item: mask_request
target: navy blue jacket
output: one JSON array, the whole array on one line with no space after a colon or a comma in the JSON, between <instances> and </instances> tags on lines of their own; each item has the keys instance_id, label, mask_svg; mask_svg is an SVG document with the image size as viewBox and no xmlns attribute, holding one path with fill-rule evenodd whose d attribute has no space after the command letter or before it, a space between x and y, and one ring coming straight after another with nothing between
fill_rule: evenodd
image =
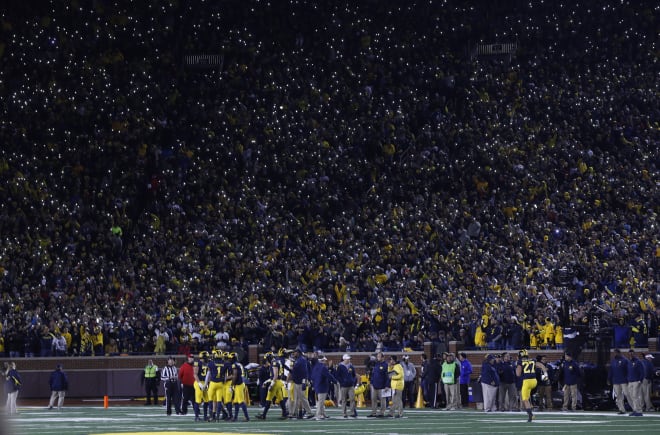
<instances>
[{"instance_id":1,"label":"navy blue jacket","mask_svg":"<svg viewBox=\"0 0 660 435\"><path fill-rule=\"evenodd\" d=\"M619 355L614 358L611 362L609 372L608 379L611 384L626 384L628 381L628 361Z\"/></svg>"},{"instance_id":2,"label":"navy blue jacket","mask_svg":"<svg viewBox=\"0 0 660 435\"><path fill-rule=\"evenodd\" d=\"M310 379L309 374L309 366L306 358L301 355L295 361L291 371L290 376L291 380L296 384L301 384L305 380Z\"/></svg>"},{"instance_id":3,"label":"navy blue jacket","mask_svg":"<svg viewBox=\"0 0 660 435\"><path fill-rule=\"evenodd\" d=\"M317 362L312 369L311 375L311 379L314 390L317 394L324 393L328 393L330 388L330 380L337 382L330 373L328 368L325 364L321 362Z\"/></svg>"},{"instance_id":4,"label":"navy blue jacket","mask_svg":"<svg viewBox=\"0 0 660 435\"><path fill-rule=\"evenodd\" d=\"M383 389L389 386L388 371L388 365L386 361L379 362L377 361L374 366L371 373L371 378L370 378L372 386L376 389Z\"/></svg>"},{"instance_id":5,"label":"navy blue jacket","mask_svg":"<svg viewBox=\"0 0 660 435\"><path fill-rule=\"evenodd\" d=\"M628 363L628 382L641 382L644 378L645 374L643 365L641 361L635 357L632 357Z\"/></svg>"},{"instance_id":6,"label":"navy blue jacket","mask_svg":"<svg viewBox=\"0 0 660 435\"><path fill-rule=\"evenodd\" d=\"M68 390L68 380L66 374L60 369L56 369L50 374L49 384L51 391L64 391Z\"/></svg>"},{"instance_id":7,"label":"navy blue jacket","mask_svg":"<svg viewBox=\"0 0 660 435\"><path fill-rule=\"evenodd\" d=\"M649 360L645 358L641 360L645 370L645 379L650 380L652 380L654 376L655 369L653 363Z\"/></svg>"},{"instance_id":8,"label":"navy blue jacket","mask_svg":"<svg viewBox=\"0 0 660 435\"><path fill-rule=\"evenodd\" d=\"M510 362L501 361L497 366L497 371L500 378L500 383L511 384L515 383L516 378L514 365Z\"/></svg>"},{"instance_id":9,"label":"navy blue jacket","mask_svg":"<svg viewBox=\"0 0 660 435\"><path fill-rule=\"evenodd\" d=\"M569 361L567 360L562 363L562 367L563 383L566 385L577 385L581 377L579 363L574 360Z\"/></svg>"},{"instance_id":10,"label":"navy blue jacket","mask_svg":"<svg viewBox=\"0 0 660 435\"><path fill-rule=\"evenodd\" d=\"M482 364L481 373L481 383L483 383L494 386L500 386L500 379L496 369L495 369L494 365L487 361Z\"/></svg>"},{"instance_id":11,"label":"navy blue jacket","mask_svg":"<svg viewBox=\"0 0 660 435\"><path fill-rule=\"evenodd\" d=\"M351 363L348 367L342 363L340 363L337 368L336 377L338 382L341 387L352 387L357 385L357 381L355 369Z\"/></svg>"},{"instance_id":12,"label":"navy blue jacket","mask_svg":"<svg viewBox=\"0 0 660 435\"><path fill-rule=\"evenodd\" d=\"M6 392L12 392L20 390L22 385L22 381L20 376L18 372L14 369L10 369L6 374L5 389Z\"/></svg>"}]
</instances>

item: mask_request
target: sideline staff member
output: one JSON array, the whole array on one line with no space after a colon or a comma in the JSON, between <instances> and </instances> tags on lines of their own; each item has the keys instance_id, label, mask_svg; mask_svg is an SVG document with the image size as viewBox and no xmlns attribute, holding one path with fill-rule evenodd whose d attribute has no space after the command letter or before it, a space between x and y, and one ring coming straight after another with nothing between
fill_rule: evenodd
<instances>
[{"instance_id":1,"label":"sideline staff member","mask_svg":"<svg viewBox=\"0 0 660 435\"><path fill-rule=\"evenodd\" d=\"M151 405L152 399L151 401L153 395L153 404L158 406L158 381L159 379L158 366L154 364L152 359L149 359L147 365L144 369L143 374L143 381L145 386L146 398L146 402L144 406Z\"/></svg>"},{"instance_id":2,"label":"sideline staff member","mask_svg":"<svg viewBox=\"0 0 660 435\"><path fill-rule=\"evenodd\" d=\"M195 378L194 355L190 354L187 357L187 361L183 363L178 372L178 377L179 381L182 386L182 399L181 410L183 415L186 415L188 410L188 403L193 404L194 408L195 398L195 390L194 386L195 382Z\"/></svg>"},{"instance_id":3,"label":"sideline staff member","mask_svg":"<svg viewBox=\"0 0 660 435\"><path fill-rule=\"evenodd\" d=\"M51 390L51 395L48 409L52 409L55 404L55 400L57 399L57 409L60 410L62 409L66 392L68 389L68 380L66 374L63 372L61 364L57 364L55 370L51 374L49 380L49 386Z\"/></svg>"}]
</instances>

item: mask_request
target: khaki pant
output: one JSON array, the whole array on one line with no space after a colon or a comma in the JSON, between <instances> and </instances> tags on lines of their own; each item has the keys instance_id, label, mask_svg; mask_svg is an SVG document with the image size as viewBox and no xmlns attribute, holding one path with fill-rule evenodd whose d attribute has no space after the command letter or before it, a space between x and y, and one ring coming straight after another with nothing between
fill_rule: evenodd
<instances>
[{"instance_id":1,"label":"khaki pant","mask_svg":"<svg viewBox=\"0 0 660 435\"><path fill-rule=\"evenodd\" d=\"M312 411L308 400L306 387L305 389L302 384L293 384L293 403L290 410L294 417L298 417L298 411L304 411L308 416L312 416Z\"/></svg>"},{"instance_id":2,"label":"khaki pant","mask_svg":"<svg viewBox=\"0 0 660 435\"><path fill-rule=\"evenodd\" d=\"M625 413L626 411L625 407L624 402L625 397L628 396L627 383L625 384L613 384L613 391L616 397L615 401L619 412Z\"/></svg>"},{"instance_id":3,"label":"khaki pant","mask_svg":"<svg viewBox=\"0 0 660 435\"><path fill-rule=\"evenodd\" d=\"M66 393L65 391L52 391L49 404L49 408L53 408L55 405L56 398L57 400L57 406L58 410L61 410L64 400Z\"/></svg>"},{"instance_id":4,"label":"khaki pant","mask_svg":"<svg viewBox=\"0 0 660 435\"><path fill-rule=\"evenodd\" d=\"M447 402L446 410L455 410L461 407L460 401L459 386L458 384L444 384L444 388L446 397L446 404Z\"/></svg>"},{"instance_id":5,"label":"khaki pant","mask_svg":"<svg viewBox=\"0 0 660 435\"><path fill-rule=\"evenodd\" d=\"M568 410L570 404L570 409L576 410L577 406L577 394L578 390L577 387L577 383L572 385L564 385L563 390L564 394L562 410Z\"/></svg>"},{"instance_id":6,"label":"khaki pant","mask_svg":"<svg viewBox=\"0 0 660 435\"><path fill-rule=\"evenodd\" d=\"M401 417L403 413L403 390L392 389L392 404L389 415L396 417L396 416Z\"/></svg>"},{"instance_id":7,"label":"khaki pant","mask_svg":"<svg viewBox=\"0 0 660 435\"><path fill-rule=\"evenodd\" d=\"M652 384L652 380L644 379L642 382L642 395L643 401L644 411L653 411L654 407L651 400Z\"/></svg>"},{"instance_id":8,"label":"khaki pant","mask_svg":"<svg viewBox=\"0 0 660 435\"><path fill-rule=\"evenodd\" d=\"M387 398L382 397L383 389L377 389L371 386L371 399L372 415L379 415L381 416L385 414L387 403Z\"/></svg>"},{"instance_id":9,"label":"khaki pant","mask_svg":"<svg viewBox=\"0 0 660 435\"><path fill-rule=\"evenodd\" d=\"M328 393L317 393L317 402L316 404L317 408L315 416L316 419L320 419L326 417L325 410L325 401Z\"/></svg>"},{"instance_id":10,"label":"khaki pant","mask_svg":"<svg viewBox=\"0 0 660 435\"><path fill-rule=\"evenodd\" d=\"M640 380L635 382L628 382L628 394L629 402L634 412L638 413L642 413L643 403L642 395L641 394L642 390Z\"/></svg>"},{"instance_id":11,"label":"khaki pant","mask_svg":"<svg viewBox=\"0 0 660 435\"><path fill-rule=\"evenodd\" d=\"M348 402L350 402L350 415L353 416L357 414L356 408L355 395L355 390L353 386L349 387L340 387L340 398L342 405L343 416L347 416L347 410Z\"/></svg>"}]
</instances>

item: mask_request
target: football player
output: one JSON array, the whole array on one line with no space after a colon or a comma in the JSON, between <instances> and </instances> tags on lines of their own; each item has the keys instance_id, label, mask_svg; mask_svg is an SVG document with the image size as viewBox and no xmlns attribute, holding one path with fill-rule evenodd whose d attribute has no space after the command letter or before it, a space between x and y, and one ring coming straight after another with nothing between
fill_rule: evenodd
<instances>
[{"instance_id":1,"label":"football player","mask_svg":"<svg viewBox=\"0 0 660 435\"><path fill-rule=\"evenodd\" d=\"M203 408L203 420L206 421L209 419L208 414L208 408L209 404L208 395L208 387L206 383L206 377L208 369L208 363L209 353L205 351L200 352L198 360L193 363L195 379L194 390L195 388L195 400L193 407L195 414L195 421L200 421L200 404Z\"/></svg>"},{"instance_id":2,"label":"football player","mask_svg":"<svg viewBox=\"0 0 660 435\"><path fill-rule=\"evenodd\" d=\"M208 399L213 405L212 411L209 421L227 420L227 413L223 407L224 393L224 380L223 371L224 363L222 359L222 354L216 350L213 350L211 355L212 359L209 361L206 379L206 385L208 385Z\"/></svg>"},{"instance_id":3,"label":"football player","mask_svg":"<svg viewBox=\"0 0 660 435\"><path fill-rule=\"evenodd\" d=\"M263 413L256 416L259 419L265 420L268 411L272 403L279 403L282 412L281 419L288 419L287 402L288 394L285 382L286 380L284 362L282 358L286 358L286 349L281 349L276 357L272 352L268 352L265 357L270 362L269 369L270 369L269 378L263 383L268 386L268 391L266 395L266 401Z\"/></svg>"},{"instance_id":4,"label":"football player","mask_svg":"<svg viewBox=\"0 0 660 435\"><path fill-rule=\"evenodd\" d=\"M242 409L245 417L245 421L249 421L249 417L246 404L246 397L247 389L244 380L246 376L244 368L236 359L237 355L233 351L229 355L229 360L232 365L232 374L230 390L233 392L233 397L232 402L234 406L233 415L233 421L236 422L239 414L239 409Z\"/></svg>"}]
</instances>

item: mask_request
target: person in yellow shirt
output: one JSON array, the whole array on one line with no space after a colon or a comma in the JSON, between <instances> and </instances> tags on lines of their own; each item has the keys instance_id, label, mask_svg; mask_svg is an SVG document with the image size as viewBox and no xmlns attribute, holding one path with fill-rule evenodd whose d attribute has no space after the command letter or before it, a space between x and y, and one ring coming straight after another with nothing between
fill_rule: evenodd
<instances>
[{"instance_id":1,"label":"person in yellow shirt","mask_svg":"<svg viewBox=\"0 0 660 435\"><path fill-rule=\"evenodd\" d=\"M486 348L486 336L485 329L487 325L484 323L482 323L477 326L475 333L474 341L475 343L475 347L482 349L482 350Z\"/></svg>"},{"instance_id":2,"label":"person in yellow shirt","mask_svg":"<svg viewBox=\"0 0 660 435\"><path fill-rule=\"evenodd\" d=\"M403 368L398 361L396 355L389 356L388 365L388 374L390 378L390 386L392 393L392 405L388 417L401 418L403 413L403 401L402 401L404 386L404 377Z\"/></svg>"},{"instance_id":3,"label":"person in yellow shirt","mask_svg":"<svg viewBox=\"0 0 660 435\"><path fill-rule=\"evenodd\" d=\"M542 348L553 348L555 341L554 333L555 335L555 325L551 321L550 317L546 317L545 322L541 329L542 339Z\"/></svg>"},{"instance_id":4,"label":"person in yellow shirt","mask_svg":"<svg viewBox=\"0 0 660 435\"><path fill-rule=\"evenodd\" d=\"M103 334L100 327L94 327L94 331L91 337L93 349L94 356L105 356L104 349L104 343Z\"/></svg>"},{"instance_id":5,"label":"person in yellow shirt","mask_svg":"<svg viewBox=\"0 0 660 435\"><path fill-rule=\"evenodd\" d=\"M560 323L555 326L555 345L557 349L563 349L564 347L563 334L563 329Z\"/></svg>"},{"instance_id":6,"label":"person in yellow shirt","mask_svg":"<svg viewBox=\"0 0 660 435\"><path fill-rule=\"evenodd\" d=\"M81 335L80 356L93 356L93 340L91 330L87 327L81 327L81 331L82 331Z\"/></svg>"},{"instance_id":7,"label":"person in yellow shirt","mask_svg":"<svg viewBox=\"0 0 660 435\"><path fill-rule=\"evenodd\" d=\"M533 349L539 349L542 342L542 337L541 332L537 329L535 328L531 331L530 336L530 348Z\"/></svg>"}]
</instances>

